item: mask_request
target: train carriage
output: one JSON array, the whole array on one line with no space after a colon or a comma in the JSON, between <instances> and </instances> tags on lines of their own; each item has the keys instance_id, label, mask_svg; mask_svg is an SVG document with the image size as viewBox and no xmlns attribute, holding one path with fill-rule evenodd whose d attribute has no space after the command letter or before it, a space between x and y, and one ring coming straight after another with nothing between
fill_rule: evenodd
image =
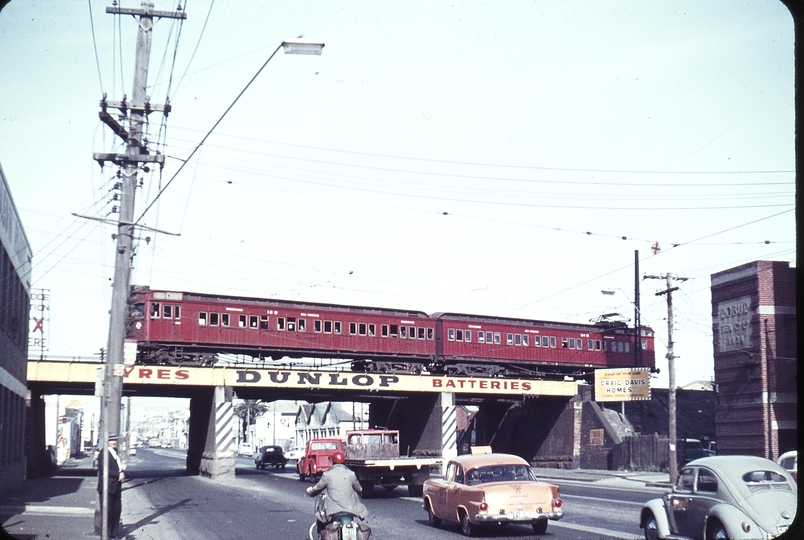
<instances>
[{"instance_id":1,"label":"train carriage","mask_svg":"<svg viewBox=\"0 0 804 540\"><path fill-rule=\"evenodd\" d=\"M146 287L134 287L131 300L132 306L128 337L138 341L139 361L148 363L211 365L220 353L249 355L256 358L273 358L327 357L355 360L378 369L414 369L409 360L418 365L435 354L435 323L423 312L266 299L151 290Z\"/></svg>"},{"instance_id":2,"label":"train carriage","mask_svg":"<svg viewBox=\"0 0 804 540\"><path fill-rule=\"evenodd\" d=\"M548 373L574 375L584 374L595 368L614 367L635 367L636 354L634 330L623 325L576 324L451 313L432 314L436 321L436 355L448 373L498 375L509 374L538 375ZM637 346L642 348L639 355L641 367L655 368L652 330L642 326Z\"/></svg>"}]
</instances>

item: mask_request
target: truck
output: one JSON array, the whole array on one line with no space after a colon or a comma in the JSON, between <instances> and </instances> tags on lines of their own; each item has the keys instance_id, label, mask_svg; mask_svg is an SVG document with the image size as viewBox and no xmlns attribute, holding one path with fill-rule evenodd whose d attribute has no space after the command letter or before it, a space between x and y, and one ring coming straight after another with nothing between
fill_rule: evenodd
<instances>
[{"instance_id":1,"label":"truck","mask_svg":"<svg viewBox=\"0 0 804 540\"><path fill-rule=\"evenodd\" d=\"M355 430L346 432L345 465L354 471L361 485L364 498L371 498L377 484L390 491L401 485L407 485L410 496L417 497L422 496L424 482L429 478L431 469L440 469L442 457L414 456L400 456L399 445L399 430L370 429L368 430Z\"/></svg>"},{"instance_id":2,"label":"truck","mask_svg":"<svg viewBox=\"0 0 804 540\"><path fill-rule=\"evenodd\" d=\"M390 491L401 485L407 485L409 494L415 497L422 496L424 481L429 478L431 468L441 468L442 457L412 456L399 456L399 430L369 429L346 431L346 445L339 439L314 439L307 442L305 454L297 463L297 471L302 481L308 477L316 477L332 467L332 455L339 450L345 454L345 465L354 472L362 488L362 498L371 498L377 484Z\"/></svg>"}]
</instances>

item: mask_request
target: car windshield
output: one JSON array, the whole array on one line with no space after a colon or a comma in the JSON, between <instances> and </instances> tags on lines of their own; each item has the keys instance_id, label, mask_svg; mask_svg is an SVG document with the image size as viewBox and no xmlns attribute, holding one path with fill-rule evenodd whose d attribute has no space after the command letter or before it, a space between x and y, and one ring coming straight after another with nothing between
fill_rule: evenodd
<instances>
[{"instance_id":1,"label":"car windshield","mask_svg":"<svg viewBox=\"0 0 804 540\"><path fill-rule=\"evenodd\" d=\"M310 444L312 450L337 450L340 448L336 442L314 442Z\"/></svg>"},{"instance_id":2,"label":"car windshield","mask_svg":"<svg viewBox=\"0 0 804 540\"><path fill-rule=\"evenodd\" d=\"M535 478L530 468L524 465L495 465L475 468L469 471L466 477L468 485L474 485L493 482L512 481L535 481Z\"/></svg>"}]
</instances>

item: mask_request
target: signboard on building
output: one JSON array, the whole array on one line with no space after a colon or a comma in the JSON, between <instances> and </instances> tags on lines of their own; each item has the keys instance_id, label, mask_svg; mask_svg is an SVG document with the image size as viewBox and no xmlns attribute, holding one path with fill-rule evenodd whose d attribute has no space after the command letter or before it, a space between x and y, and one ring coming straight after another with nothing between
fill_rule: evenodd
<instances>
[{"instance_id":1,"label":"signboard on building","mask_svg":"<svg viewBox=\"0 0 804 540\"><path fill-rule=\"evenodd\" d=\"M615 369L595 369L595 401L600 402L650 400L650 368L617 368Z\"/></svg>"},{"instance_id":2,"label":"signboard on building","mask_svg":"<svg viewBox=\"0 0 804 540\"><path fill-rule=\"evenodd\" d=\"M752 332L751 321L754 314L752 308L750 296L744 296L718 303L718 309L713 325L718 331L718 348L720 353L749 348L752 348Z\"/></svg>"},{"instance_id":3,"label":"signboard on building","mask_svg":"<svg viewBox=\"0 0 804 540\"><path fill-rule=\"evenodd\" d=\"M40 357L44 357L44 352L49 350L48 345L50 302L50 293L49 289L31 289L30 298L30 323L28 337L28 343L29 355L35 351L39 351Z\"/></svg>"}]
</instances>

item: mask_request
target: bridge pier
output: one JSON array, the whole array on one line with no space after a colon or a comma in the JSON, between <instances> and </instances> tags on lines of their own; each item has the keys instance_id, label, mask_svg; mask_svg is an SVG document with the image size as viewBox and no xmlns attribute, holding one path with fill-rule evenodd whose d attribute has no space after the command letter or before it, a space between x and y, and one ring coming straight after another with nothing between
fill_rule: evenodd
<instances>
[{"instance_id":1,"label":"bridge pier","mask_svg":"<svg viewBox=\"0 0 804 540\"><path fill-rule=\"evenodd\" d=\"M203 390L191 399L190 404L189 447L187 457L187 472L213 477L222 476L235 476L235 432L236 422L232 406L233 388L218 386Z\"/></svg>"},{"instance_id":2,"label":"bridge pier","mask_svg":"<svg viewBox=\"0 0 804 540\"><path fill-rule=\"evenodd\" d=\"M369 412L369 426L381 426L400 431L400 454L404 455L435 456L440 455L441 443L441 414L438 394L419 394L414 397L408 397L389 400L376 400L371 402Z\"/></svg>"},{"instance_id":3,"label":"bridge pier","mask_svg":"<svg viewBox=\"0 0 804 540\"><path fill-rule=\"evenodd\" d=\"M457 409L455 403L455 393L444 392L439 395L439 400L441 412L441 449L443 461L442 468L442 473L446 471L447 462L458 455L457 436Z\"/></svg>"}]
</instances>

